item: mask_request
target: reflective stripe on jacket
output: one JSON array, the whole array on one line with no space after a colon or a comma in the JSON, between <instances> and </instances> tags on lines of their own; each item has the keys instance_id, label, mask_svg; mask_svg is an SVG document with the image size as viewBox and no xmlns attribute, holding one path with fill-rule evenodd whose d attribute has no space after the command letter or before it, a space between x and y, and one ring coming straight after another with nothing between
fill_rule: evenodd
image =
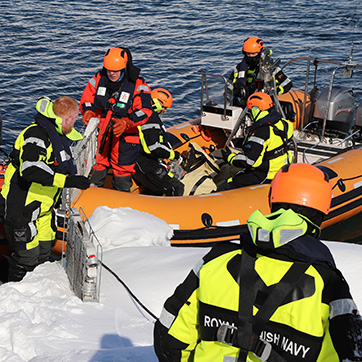
<instances>
[{"instance_id":1,"label":"reflective stripe on jacket","mask_svg":"<svg viewBox=\"0 0 362 362\"><path fill-rule=\"evenodd\" d=\"M258 67L254 69L250 69L248 65L245 60L244 58L235 68L229 79L235 84L235 90L237 90L239 86L244 86L253 82L256 78L258 74Z\"/></svg>"},{"instance_id":2,"label":"reflective stripe on jacket","mask_svg":"<svg viewBox=\"0 0 362 362\"><path fill-rule=\"evenodd\" d=\"M140 142L144 153L149 156L156 159L169 159L174 157L174 152L171 146L167 140L167 134L166 129L157 113L154 112L153 114L145 124L138 126L140 138Z\"/></svg>"},{"instance_id":3,"label":"reflective stripe on jacket","mask_svg":"<svg viewBox=\"0 0 362 362\"><path fill-rule=\"evenodd\" d=\"M68 163L73 161L69 148L64 149L61 139L65 142L71 142L63 135L53 136L51 140L45 128L37 123L33 123L21 132L16 141L13 149L10 155L11 162L6 171L5 176L5 182L2 188L1 193L6 199L10 190L12 190L12 197L20 200L13 200L7 199L7 204L11 205L12 203L25 206L35 201L42 203L40 213L50 212L54 206L65 183L66 175L75 173L76 168L70 168ZM36 116L41 118L40 122L52 122L41 115ZM52 146L55 142L59 143L56 148ZM59 149L59 154L55 154L54 149Z\"/></svg>"}]
</instances>

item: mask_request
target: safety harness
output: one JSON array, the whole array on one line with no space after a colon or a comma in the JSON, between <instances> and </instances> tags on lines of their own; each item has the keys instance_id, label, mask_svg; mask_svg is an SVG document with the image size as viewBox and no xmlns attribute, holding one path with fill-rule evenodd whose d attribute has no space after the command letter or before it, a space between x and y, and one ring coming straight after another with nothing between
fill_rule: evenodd
<instances>
[{"instance_id":1,"label":"safety harness","mask_svg":"<svg viewBox=\"0 0 362 362\"><path fill-rule=\"evenodd\" d=\"M256 357L263 361L276 362L284 362L288 361L276 351L269 342L267 342L260 338L261 332L275 312L289 294L299 282L311 264L307 262L299 262L295 261L287 272L280 281L271 288L271 291L260 308L257 313L253 316L253 308L257 295L255 288L257 278L257 274L255 268L257 249L256 245L246 241L241 245L242 249L241 262L238 278L240 287L238 317L237 327L228 324L224 324L219 327L217 334L217 340L240 349L238 362L245 362L249 352L253 352ZM299 230L302 234L306 231ZM266 218L263 222L269 222ZM290 218L291 214L286 216ZM278 247L276 242L274 246ZM281 213L280 211L274 214Z\"/></svg>"},{"instance_id":2,"label":"safety harness","mask_svg":"<svg viewBox=\"0 0 362 362\"><path fill-rule=\"evenodd\" d=\"M282 302L298 283L305 271L309 268L310 264L298 262L294 262L280 282L276 284L258 312L253 317L253 307L256 296L254 288L256 277L255 273L256 248L251 248L248 251L244 248L241 258L241 266L239 275L240 289L237 333L235 333L236 327L226 324L219 327L217 334L217 341L240 348L238 362L245 362L247 359L248 352L253 352L256 357L263 361L276 362L286 362L287 360L281 356L273 349L271 344L261 339L260 335L263 329Z\"/></svg>"}]
</instances>

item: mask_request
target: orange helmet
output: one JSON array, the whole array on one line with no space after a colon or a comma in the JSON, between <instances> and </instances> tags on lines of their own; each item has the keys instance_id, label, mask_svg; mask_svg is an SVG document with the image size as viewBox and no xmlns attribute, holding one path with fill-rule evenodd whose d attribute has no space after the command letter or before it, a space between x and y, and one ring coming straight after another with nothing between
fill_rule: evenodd
<instances>
[{"instance_id":1,"label":"orange helmet","mask_svg":"<svg viewBox=\"0 0 362 362\"><path fill-rule=\"evenodd\" d=\"M243 50L244 53L260 53L264 46L262 39L261 39L257 37L249 37L244 41Z\"/></svg>"},{"instance_id":2,"label":"orange helmet","mask_svg":"<svg viewBox=\"0 0 362 362\"><path fill-rule=\"evenodd\" d=\"M286 203L304 206L320 211L326 215L327 215L330 209L332 194L332 186L327 175L323 171L316 167L305 163L295 163L297 164L285 165L279 170L272 181L270 188L270 204L277 203Z\"/></svg>"},{"instance_id":3,"label":"orange helmet","mask_svg":"<svg viewBox=\"0 0 362 362\"><path fill-rule=\"evenodd\" d=\"M247 103L247 107L248 109L252 109L252 107L258 107L261 111L265 111L273 107L273 101L271 97L267 94L263 92L258 92L254 93L248 98Z\"/></svg>"},{"instance_id":4,"label":"orange helmet","mask_svg":"<svg viewBox=\"0 0 362 362\"><path fill-rule=\"evenodd\" d=\"M122 70L126 68L128 60L128 57L126 51L121 48L112 48L108 49L104 57L104 63L103 61L104 66L107 70L116 71Z\"/></svg>"},{"instance_id":5,"label":"orange helmet","mask_svg":"<svg viewBox=\"0 0 362 362\"><path fill-rule=\"evenodd\" d=\"M154 89L151 93L151 97L153 101L153 109L157 112L162 111L163 107L170 108L171 108L173 101L173 99L171 93L165 89L161 88L156 88L158 89Z\"/></svg>"}]
</instances>

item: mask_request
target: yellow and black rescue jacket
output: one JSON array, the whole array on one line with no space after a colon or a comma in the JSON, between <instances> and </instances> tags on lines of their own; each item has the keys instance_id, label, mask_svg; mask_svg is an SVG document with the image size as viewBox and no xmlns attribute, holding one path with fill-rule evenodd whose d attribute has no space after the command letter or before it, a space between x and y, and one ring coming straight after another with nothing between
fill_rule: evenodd
<instances>
[{"instance_id":1,"label":"yellow and black rescue jacket","mask_svg":"<svg viewBox=\"0 0 362 362\"><path fill-rule=\"evenodd\" d=\"M235 243L223 243L216 246L196 265L182 284L178 286L174 293L165 303L164 308L154 330L154 348L160 362L172 361L217 362L237 362L243 343L239 338L239 333L250 342L251 349L246 351L246 361L261 361L256 355L260 356L265 350L258 351L256 347L264 344L272 348L266 355L268 361L339 361L345 359L359 362L362 349L361 334L362 320L350 294L348 285L341 274L336 268L328 248L317 239L309 235L302 235L277 250L257 250L249 283L247 274L243 279L240 272L244 262L243 256L249 254L245 251L253 244L248 232L241 236L243 247ZM279 298L272 293L295 265L303 270L289 287L290 289L285 298L271 309L271 316L261 324L257 324L259 311L265 318L264 310ZM250 316L246 316L243 308L249 308L241 302L251 299ZM252 332L243 336L244 330Z\"/></svg>"},{"instance_id":2,"label":"yellow and black rescue jacket","mask_svg":"<svg viewBox=\"0 0 362 362\"><path fill-rule=\"evenodd\" d=\"M237 64L235 68L231 73L229 79L232 84L233 95L234 99L239 98L244 98L244 102L241 104L246 104L246 99L254 92L263 88L263 84L257 80L259 73L259 66L253 67L249 66L244 58L241 62ZM278 90L278 94L282 94L287 92L291 89L293 84L289 77L284 74L280 67L277 67L273 72ZM241 90L247 91L243 94L241 94Z\"/></svg>"},{"instance_id":3,"label":"yellow and black rescue jacket","mask_svg":"<svg viewBox=\"0 0 362 362\"><path fill-rule=\"evenodd\" d=\"M144 155L156 159L168 159L173 160L175 156L175 153L171 145L167 140L167 132L165 127L162 121L155 111L145 124L137 127L139 131L140 142L142 149Z\"/></svg>"},{"instance_id":4,"label":"yellow and black rescue jacket","mask_svg":"<svg viewBox=\"0 0 362 362\"><path fill-rule=\"evenodd\" d=\"M293 125L290 121L283 119L277 111L274 110L268 115L254 123L249 129L245 138L245 142L242 147L244 152L236 155L231 161L231 165L242 168L250 168L257 169L264 172L267 180L272 180L279 169L286 164L291 163L292 157L291 153L288 149L288 144L291 140L293 136Z\"/></svg>"},{"instance_id":5,"label":"yellow and black rescue jacket","mask_svg":"<svg viewBox=\"0 0 362 362\"><path fill-rule=\"evenodd\" d=\"M5 182L1 190L2 196L6 199L8 212L20 210L24 207L35 202L41 205L40 214L51 210L56 202L65 183L66 176L77 173L70 147L70 137L75 140L83 138L78 132L73 129L70 136L61 134L61 118L57 117L52 110L52 103L48 100L44 98L38 101L37 106L38 113L35 117L35 122L23 130L19 135L10 154L10 158L11 162L8 167L5 174Z\"/></svg>"}]
</instances>

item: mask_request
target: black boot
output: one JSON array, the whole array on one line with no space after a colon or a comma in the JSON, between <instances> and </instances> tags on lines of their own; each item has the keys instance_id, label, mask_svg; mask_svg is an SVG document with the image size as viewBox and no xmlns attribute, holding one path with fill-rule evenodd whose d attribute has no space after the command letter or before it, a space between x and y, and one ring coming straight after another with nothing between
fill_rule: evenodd
<instances>
[{"instance_id":1,"label":"black boot","mask_svg":"<svg viewBox=\"0 0 362 362\"><path fill-rule=\"evenodd\" d=\"M8 280L9 282L16 281L20 281L23 279L27 272L32 271L34 270L35 266L27 266L19 264L11 255L9 259L8 257L9 265L9 269Z\"/></svg>"},{"instance_id":2,"label":"black boot","mask_svg":"<svg viewBox=\"0 0 362 362\"><path fill-rule=\"evenodd\" d=\"M117 176L113 176L112 182L114 190L115 189L121 191L130 192L132 185L132 178L129 174L129 176L123 176L121 177Z\"/></svg>"}]
</instances>

